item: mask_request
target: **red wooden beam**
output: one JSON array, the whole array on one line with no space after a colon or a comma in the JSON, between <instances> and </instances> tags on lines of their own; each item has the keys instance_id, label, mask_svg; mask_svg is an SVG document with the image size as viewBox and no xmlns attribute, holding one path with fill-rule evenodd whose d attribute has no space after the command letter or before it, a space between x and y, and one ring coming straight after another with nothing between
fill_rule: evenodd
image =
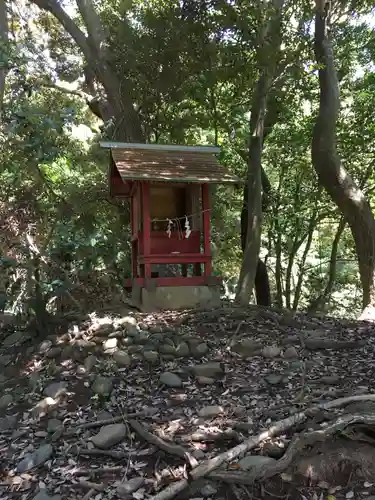
<instances>
[{"instance_id":1,"label":"red wooden beam","mask_svg":"<svg viewBox=\"0 0 375 500\"><path fill-rule=\"evenodd\" d=\"M192 277L160 277L151 279L156 283L156 286L193 286L216 285L220 285L222 280L220 277L210 277L209 284L206 276L194 276ZM124 288L131 288L134 283L141 288L145 287L146 282L144 278L136 278L135 280L129 279L124 280Z\"/></svg>"},{"instance_id":2,"label":"red wooden beam","mask_svg":"<svg viewBox=\"0 0 375 500\"><path fill-rule=\"evenodd\" d=\"M142 255L139 258L141 263L160 264L174 264L172 263L180 264L187 263L185 264L194 263L206 263L211 261L211 256L202 254L195 254L186 253L182 254L152 254L148 256Z\"/></svg>"},{"instance_id":3,"label":"red wooden beam","mask_svg":"<svg viewBox=\"0 0 375 500\"><path fill-rule=\"evenodd\" d=\"M211 251L210 221L211 209L210 205L209 184L205 183L206 184L202 184L202 199L203 221L203 242L204 254L211 257L205 264L204 267L204 276L211 276L212 272Z\"/></svg>"}]
</instances>

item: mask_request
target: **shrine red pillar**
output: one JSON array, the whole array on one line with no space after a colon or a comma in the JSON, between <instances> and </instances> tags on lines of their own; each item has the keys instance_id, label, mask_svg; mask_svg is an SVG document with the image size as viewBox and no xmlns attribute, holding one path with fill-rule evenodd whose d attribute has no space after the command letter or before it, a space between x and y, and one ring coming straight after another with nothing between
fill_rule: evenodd
<instances>
[{"instance_id":1,"label":"shrine red pillar","mask_svg":"<svg viewBox=\"0 0 375 500\"><path fill-rule=\"evenodd\" d=\"M138 200L139 192L136 185L133 188L131 196L131 228L132 236L131 234L132 254L132 277L134 278L138 277L138 237L139 227Z\"/></svg>"},{"instance_id":2,"label":"shrine red pillar","mask_svg":"<svg viewBox=\"0 0 375 500\"><path fill-rule=\"evenodd\" d=\"M203 221L203 242L204 254L211 257L211 244L210 225L211 209L210 205L209 184L205 183L206 184L202 184L202 199ZM204 264L204 276L211 276L212 272L212 264L211 259L208 262Z\"/></svg>"},{"instance_id":3,"label":"shrine red pillar","mask_svg":"<svg viewBox=\"0 0 375 500\"><path fill-rule=\"evenodd\" d=\"M150 184L147 182L142 182L141 197L142 205L143 239L143 252L145 257L149 256L151 252L151 232L150 209ZM151 264L145 263L144 269L145 273L145 278L147 279L151 278Z\"/></svg>"}]
</instances>

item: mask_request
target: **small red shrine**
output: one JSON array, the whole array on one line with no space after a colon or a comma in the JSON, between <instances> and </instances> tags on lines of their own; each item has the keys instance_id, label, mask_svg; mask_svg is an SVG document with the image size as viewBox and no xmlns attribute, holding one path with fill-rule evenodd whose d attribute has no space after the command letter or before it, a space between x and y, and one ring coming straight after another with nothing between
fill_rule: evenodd
<instances>
[{"instance_id":1,"label":"small red shrine","mask_svg":"<svg viewBox=\"0 0 375 500\"><path fill-rule=\"evenodd\" d=\"M222 183L242 184L241 180L217 162L216 155L221 150L217 147L189 146L104 142L100 145L111 150L109 175L110 195L117 198L129 198L131 210L131 235L132 277L125 285L141 292L145 289L149 291L162 287L211 287L220 284L221 279L212 275L212 263L210 235L210 185Z\"/></svg>"}]
</instances>

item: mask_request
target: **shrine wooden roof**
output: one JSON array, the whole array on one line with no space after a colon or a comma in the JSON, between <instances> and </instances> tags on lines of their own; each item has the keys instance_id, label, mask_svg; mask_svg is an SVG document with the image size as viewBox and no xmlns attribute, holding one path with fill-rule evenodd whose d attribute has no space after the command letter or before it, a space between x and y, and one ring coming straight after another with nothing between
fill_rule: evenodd
<instances>
[{"instance_id":1,"label":"shrine wooden roof","mask_svg":"<svg viewBox=\"0 0 375 500\"><path fill-rule=\"evenodd\" d=\"M183 146L167 145L102 142L101 147L110 148L113 160L123 181L138 180L202 183L230 183L243 184L242 180L231 173L217 161L216 154L220 152L220 148L204 146Z\"/></svg>"}]
</instances>

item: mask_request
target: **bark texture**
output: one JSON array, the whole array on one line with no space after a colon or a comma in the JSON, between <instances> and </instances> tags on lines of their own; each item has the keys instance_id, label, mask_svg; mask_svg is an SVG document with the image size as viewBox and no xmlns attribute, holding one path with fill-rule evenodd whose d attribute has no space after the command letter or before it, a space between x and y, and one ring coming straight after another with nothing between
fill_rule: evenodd
<instances>
[{"instance_id":1,"label":"bark texture","mask_svg":"<svg viewBox=\"0 0 375 500\"><path fill-rule=\"evenodd\" d=\"M7 7L6 0L0 0L0 121L2 116L5 87L7 70L5 61L6 59L5 55L7 51L8 35L8 24Z\"/></svg>"},{"instance_id":2,"label":"bark texture","mask_svg":"<svg viewBox=\"0 0 375 500\"><path fill-rule=\"evenodd\" d=\"M281 19L284 0L273 0L269 6L272 12L271 17L264 25L261 30L258 51L259 77L254 90L252 101L250 124L250 141L248 157L247 190L244 195L244 203L247 207L247 220L246 241L236 297L236 302L247 305L250 301L254 285L259 259L259 253L261 238L262 206L262 175L261 158L263 147L265 127L266 99L274 76L277 59L275 55L280 49L281 37Z\"/></svg>"},{"instance_id":3,"label":"bark texture","mask_svg":"<svg viewBox=\"0 0 375 500\"><path fill-rule=\"evenodd\" d=\"M68 15L57 0L32 0L38 7L50 13L57 19L81 50L87 63L86 74L87 86L93 95L93 102L90 108L105 121L113 120L112 135L113 139L132 142L144 142L144 137L141 122L132 102L130 84L125 74L120 80L114 68L112 68L108 60L106 46L106 33L91 0L77 0L77 5L87 32L87 36ZM101 88L105 91L106 101L99 97Z\"/></svg>"},{"instance_id":4,"label":"bark texture","mask_svg":"<svg viewBox=\"0 0 375 500\"><path fill-rule=\"evenodd\" d=\"M332 46L327 35L327 17L329 13L329 2L316 0L314 52L319 68L320 104L313 132L312 145L312 162L321 184L329 194L342 213L350 228L354 239L358 260L360 274L363 290L363 307L369 306L375 306L375 222L370 206L363 193L343 167L337 152L336 141L336 124L340 108L339 85L335 67Z\"/></svg>"}]
</instances>

